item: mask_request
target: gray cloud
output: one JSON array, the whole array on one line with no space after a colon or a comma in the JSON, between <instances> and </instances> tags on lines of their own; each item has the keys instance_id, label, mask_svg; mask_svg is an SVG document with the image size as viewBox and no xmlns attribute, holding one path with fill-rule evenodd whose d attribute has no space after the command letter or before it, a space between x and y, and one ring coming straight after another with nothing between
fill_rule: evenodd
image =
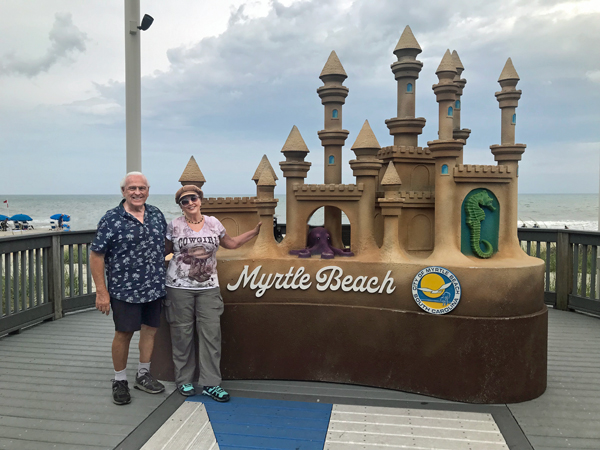
<instances>
[{"instance_id":1,"label":"gray cloud","mask_svg":"<svg viewBox=\"0 0 600 450\"><path fill-rule=\"evenodd\" d=\"M47 72L49 69L60 61L68 61L72 59L72 54L78 51L83 53L86 49L85 42L87 38L86 34L80 31L78 27L73 24L71 13L56 13L54 23L49 35L50 45L45 55L38 58L27 60L19 57L14 52L3 56L0 62L0 74L5 74L24 75L28 77L34 77L43 72Z\"/></svg>"},{"instance_id":2,"label":"gray cloud","mask_svg":"<svg viewBox=\"0 0 600 450\"><path fill-rule=\"evenodd\" d=\"M430 86L438 81L434 73L446 48L457 50L466 69L463 75L468 81L463 98L462 126L473 130L465 151L465 163L494 164L488 145L500 143L500 112L493 92L500 90L497 80L509 55L521 78L522 97L518 110L517 141L528 145L521 164L521 184L527 192L566 192L596 190L597 178L590 169L590 160L600 139L598 126L600 95L600 58L595 43L600 41L600 13L577 13L577 2L543 1L522 2L493 0L483 3L477 0L421 2L398 0L356 0L351 3L339 0L307 0L285 6L274 0L266 17L250 18L243 6L232 12L227 28L222 34L169 50L170 69L142 79L144 170L155 179L176 180L193 153L210 184L210 191L222 193L241 193L253 188L249 177L265 152L275 168L282 157L279 152L293 124L298 126L311 151L308 158L313 164L308 182L319 182L322 178L322 152L316 132L323 127L323 109L315 90L323 83L317 78L331 51L335 49L349 77L344 84L351 89L344 110L344 127L350 131L343 159L352 159L351 146L365 119L369 120L381 145L391 145L392 139L383 121L396 114L396 85L389 65L396 60L392 52L405 26L410 25L424 52L418 58L425 63L417 87L417 115L428 119L420 145L437 138L437 104ZM67 106L77 123L111 143L102 151L106 160L123 158L123 145L115 145L124 133L124 83L113 81L96 85L98 97ZM152 185L169 193L172 185L158 180ZM351 171L346 167L343 181L352 182ZM577 175L576 167L588 168Z\"/></svg>"}]
</instances>

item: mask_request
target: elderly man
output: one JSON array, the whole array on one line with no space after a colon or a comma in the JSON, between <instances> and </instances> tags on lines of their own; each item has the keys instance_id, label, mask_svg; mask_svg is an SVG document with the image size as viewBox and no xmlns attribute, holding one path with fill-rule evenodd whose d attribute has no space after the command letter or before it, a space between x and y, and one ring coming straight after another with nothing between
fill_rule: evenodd
<instances>
[{"instance_id":1,"label":"elderly man","mask_svg":"<svg viewBox=\"0 0 600 450\"><path fill-rule=\"evenodd\" d=\"M149 186L146 178L141 172L129 172L121 182L121 190L124 198L118 206L108 211L100 220L95 238L91 246L91 269L96 288L96 309L108 315L112 306L115 334L111 349L115 374L112 383L113 403L120 405L130 403L131 399L126 373L130 342L135 331L140 331L139 348L140 357L134 387L152 394L163 392L165 387L150 374L150 361L153 350L155 333L160 324L162 298L166 295L164 255L166 228L165 218L159 209L146 203L149 193ZM105 272L108 287L105 283Z\"/></svg>"}]
</instances>

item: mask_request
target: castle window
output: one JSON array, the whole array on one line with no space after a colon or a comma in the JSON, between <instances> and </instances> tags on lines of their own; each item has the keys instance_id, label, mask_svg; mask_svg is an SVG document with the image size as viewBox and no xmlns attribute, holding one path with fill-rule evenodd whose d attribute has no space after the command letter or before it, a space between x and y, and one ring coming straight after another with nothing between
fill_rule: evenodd
<instances>
[{"instance_id":1,"label":"castle window","mask_svg":"<svg viewBox=\"0 0 600 450\"><path fill-rule=\"evenodd\" d=\"M512 119L512 124L516 124L516 114L513 114Z\"/></svg>"},{"instance_id":2,"label":"castle window","mask_svg":"<svg viewBox=\"0 0 600 450\"><path fill-rule=\"evenodd\" d=\"M330 165L335 164L335 157L332 155L330 155L329 158L329 163Z\"/></svg>"},{"instance_id":3,"label":"castle window","mask_svg":"<svg viewBox=\"0 0 600 450\"><path fill-rule=\"evenodd\" d=\"M442 164L441 173L443 175L448 175L448 165L444 164L443 166Z\"/></svg>"},{"instance_id":4,"label":"castle window","mask_svg":"<svg viewBox=\"0 0 600 450\"><path fill-rule=\"evenodd\" d=\"M412 83L408 83L406 88L406 92L408 93L412 93L413 91L413 87Z\"/></svg>"},{"instance_id":5,"label":"castle window","mask_svg":"<svg viewBox=\"0 0 600 450\"><path fill-rule=\"evenodd\" d=\"M455 109L458 109L456 110L460 109L461 105L460 100L456 100L455 103Z\"/></svg>"},{"instance_id":6,"label":"castle window","mask_svg":"<svg viewBox=\"0 0 600 450\"><path fill-rule=\"evenodd\" d=\"M338 117L338 110L336 109L335 108L332 112L332 118L337 119Z\"/></svg>"},{"instance_id":7,"label":"castle window","mask_svg":"<svg viewBox=\"0 0 600 450\"><path fill-rule=\"evenodd\" d=\"M450 106L448 109L448 116L452 117L453 115L453 108Z\"/></svg>"}]
</instances>

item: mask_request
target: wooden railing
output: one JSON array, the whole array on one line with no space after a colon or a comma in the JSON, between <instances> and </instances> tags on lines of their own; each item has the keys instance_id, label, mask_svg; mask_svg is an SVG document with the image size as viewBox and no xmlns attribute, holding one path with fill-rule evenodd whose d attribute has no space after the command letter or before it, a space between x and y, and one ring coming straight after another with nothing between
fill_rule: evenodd
<instances>
[{"instance_id":1,"label":"wooden railing","mask_svg":"<svg viewBox=\"0 0 600 450\"><path fill-rule=\"evenodd\" d=\"M0 283L1 287L0 306L0 336L9 333L14 333L25 327L42 321L61 318L66 313L92 307L95 303L95 295L91 275L88 264L89 258L89 246L94 236L95 230L65 233L51 232L43 234L32 234L27 236L9 237L0 239Z\"/></svg>"},{"instance_id":2,"label":"wooden railing","mask_svg":"<svg viewBox=\"0 0 600 450\"><path fill-rule=\"evenodd\" d=\"M35 234L28 236L9 237L0 239L0 283L1 287L0 334L14 333L25 327L47 320L59 319L66 313L93 307L95 302L95 292L89 268L89 246L96 231L77 231L79 232ZM570 230L530 229L520 228L518 233L523 249L529 254L545 260L545 303L563 310L573 310L600 315L600 304L597 271L598 246L600 246L600 233ZM343 236L349 241L350 226L343 225ZM285 234L285 224L278 224L275 232Z\"/></svg>"},{"instance_id":3,"label":"wooden railing","mask_svg":"<svg viewBox=\"0 0 600 450\"><path fill-rule=\"evenodd\" d=\"M524 249L530 255L539 257L545 261L545 302L561 310L571 310L600 315L600 306L597 269L598 246L600 246L600 233L595 232L568 230L536 229L528 229L520 228L518 232L519 238Z\"/></svg>"}]
</instances>

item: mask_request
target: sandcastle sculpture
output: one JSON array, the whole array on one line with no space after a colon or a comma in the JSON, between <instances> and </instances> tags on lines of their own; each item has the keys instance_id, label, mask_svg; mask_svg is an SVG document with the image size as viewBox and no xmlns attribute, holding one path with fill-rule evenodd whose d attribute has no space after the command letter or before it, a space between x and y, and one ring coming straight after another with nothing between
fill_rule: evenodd
<instances>
[{"instance_id":1,"label":"sandcastle sculpture","mask_svg":"<svg viewBox=\"0 0 600 450\"><path fill-rule=\"evenodd\" d=\"M422 51L410 28L406 27L394 51L398 60L391 65L398 86L397 117L386 120L394 145L381 148L366 120L351 149L357 157L349 161L356 183L342 184L342 150L349 132L342 128L342 111L349 89L342 85L347 76L335 52L331 53L319 77L325 84L317 89L325 111L324 129L317 132L324 148L325 184L304 184L311 163L304 160L310 152L295 125L281 151L286 159L279 164L286 182L286 236L279 244L269 226L263 226L254 242L234 251L219 250L219 277L226 308L222 319L223 337L222 375L227 379L285 379L327 381L368 385L420 393L454 400L483 403L518 402L535 398L545 391L547 359L547 311L543 301L543 261L525 255L517 238L518 163L526 145L515 143L516 109L522 91L516 89L519 78L509 57L500 76L501 91L495 94L501 110L501 143L490 147L498 165L464 165L463 149L471 130L460 128L461 96L467 80L460 78L464 69L456 52L446 52L436 72L440 82L432 86L439 106L439 138L420 148L417 141L427 121L415 115L416 82L423 65L416 57ZM265 155L254 174L257 197L204 199L202 213L218 217L232 236L252 228L258 220L271 224L277 202L273 194L278 177ZM302 260L288 252L307 247L307 223L313 212L324 206L324 226L331 234L331 246L343 249L341 211L345 213L351 225L350 249L355 256L325 260L316 255ZM157 339L153 369L161 379L172 379L169 335L164 320ZM192 156L179 182L203 186L205 179Z\"/></svg>"}]
</instances>

